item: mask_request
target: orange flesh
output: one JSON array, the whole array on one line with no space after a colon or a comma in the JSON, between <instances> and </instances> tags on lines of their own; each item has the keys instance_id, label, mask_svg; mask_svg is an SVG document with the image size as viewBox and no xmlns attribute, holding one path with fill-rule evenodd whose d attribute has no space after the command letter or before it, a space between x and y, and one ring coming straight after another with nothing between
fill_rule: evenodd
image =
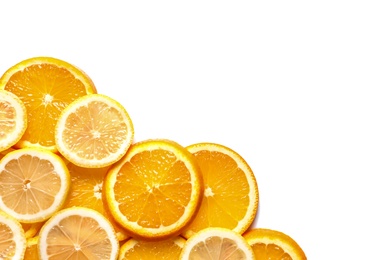
<instances>
[{"instance_id":1,"label":"orange flesh","mask_svg":"<svg viewBox=\"0 0 390 260\"><path fill-rule=\"evenodd\" d=\"M228 156L218 152L200 151L194 154L199 159L197 161L202 171L205 187L205 191L200 209L198 215L203 216L207 216L207 218L195 218L191 225L195 231L206 227L219 226L222 222L224 227L232 229L236 227L238 223L245 215L250 202L248 194L249 188L244 172L239 168L234 160Z\"/></svg>"},{"instance_id":2,"label":"orange flesh","mask_svg":"<svg viewBox=\"0 0 390 260\"><path fill-rule=\"evenodd\" d=\"M128 250L124 256L124 260L127 259L138 259L161 260L166 260L179 259L180 254L183 248L177 244L174 239L166 239L168 240L155 241L149 242L151 241L137 241L133 247ZM180 239L183 241L182 243L184 244L184 239Z\"/></svg>"},{"instance_id":3,"label":"orange flesh","mask_svg":"<svg viewBox=\"0 0 390 260\"><path fill-rule=\"evenodd\" d=\"M290 255L286 253L283 249L278 246L274 244L267 244L267 245L263 243L258 243L251 245L251 246L256 256L256 258L260 259L277 260L293 260Z\"/></svg>"},{"instance_id":4,"label":"orange flesh","mask_svg":"<svg viewBox=\"0 0 390 260\"><path fill-rule=\"evenodd\" d=\"M100 227L97 221L89 217L75 216L71 216L64 219L51 229L48 234L47 245L47 253L51 260L76 259L109 259L111 254L112 248L111 242L109 240L106 231Z\"/></svg>"},{"instance_id":5,"label":"orange flesh","mask_svg":"<svg viewBox=\"0 0 390 260\"><path fill-rule=\"evenodd\" d=\"M141 226L149 228L159 228L161 225L166 226L173 224L183 215L184 211L190 200L192 189L190 177L190 173L182 161L178 161L174 154L163 150L154 150L139 153L132 157L130 162L124 164L118 174L115 188L116 199L119 203L120 211L132 222L136 222Z\"/></svg>"},{"instance_id":6,"label":"orange flesh","mask_svg":"<svg viewBox=\"0 0 390 260\"><path fill-rule=\"evenodd\" d=\"M55 196L58 192L61 186L61 181L57 174L54 171L54 166L49 161L28 155L23 155L17 159L11 160L0 174L0 195L4 203L7 207L11 208L16 212L23 214L34 214L51 206L54 200Z\"/></svg>"},{"instance_id":7,"label":"orange flesh","mask_svg":"<svg viewBox=\"0 0 390 260\"><path fill-rule=\"evenodd\" d=\"M26 140L32 144L39 144L46 147L55 146L54 131L55 125L61 111L71 102L77 98L86 94L85 85L66 69L50 64L37 64L32 65L21 71L16 72L10 78L4 89L12 92L19 97L26 106L27 112L28 126L22 139Z\"/></svg>"}]
</instances>

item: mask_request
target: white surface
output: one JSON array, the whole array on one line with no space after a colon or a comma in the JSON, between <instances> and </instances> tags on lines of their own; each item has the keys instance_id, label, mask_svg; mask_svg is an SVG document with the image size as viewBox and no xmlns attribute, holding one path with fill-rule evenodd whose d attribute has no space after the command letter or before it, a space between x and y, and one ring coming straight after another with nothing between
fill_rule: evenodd
<instances>
[{"instance_id":1,"label":"white surface","mask_svg":"<svg viewBox=\"0 0 390 260\"><path fill-rule=\"evenodd\" d=\"M21 60L35 56L53 56L67 61L83 69L94 81L100 93L107 94L124 104L133 120L136 140L151 138L168 138L185 145L203 141L217 142L233 148L243 156L256 174L261 194L259 215L254 225L282 231L294 238L302 247L310 260L333 259L384 259L388 254L388 240L383 240L390 232L389 198L390 118L390 18L388 1L299 1L148 1L126 2L112 1L10 1L2 3L0 19L0 73Z\"/></svg>"}]
</instances>

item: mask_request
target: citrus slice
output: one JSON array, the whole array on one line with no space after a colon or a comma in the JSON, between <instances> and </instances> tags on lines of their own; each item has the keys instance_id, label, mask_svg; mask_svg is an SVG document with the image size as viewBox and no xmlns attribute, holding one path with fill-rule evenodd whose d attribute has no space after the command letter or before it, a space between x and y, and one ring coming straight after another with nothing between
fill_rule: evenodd
<instances>
[{"instance_id":1,"label":"citrus slice","mask_svg":"<svg viewBox=\"0 0 390 260\"><path fill-rule=\"evenodd\" d=\"M38 250L37 245L39 237L37 236L26 239L28 240L27 241L27 245L25 253L24 258L23 260L38 260L39 258Z\"/></svg>"},{"instance_id":2,"label":"citrus slice","mask_svg":"<svg viewBox=\"0 0 390 260\"><path fill-rule=\"evenodd\" d=\"M250 259L255 259L254 253L247 241L239 234L229 229L216 227L209 227L211 228L206 228L200 231L187 240L183 248L180 259L201 259L205 260L222 259L228 260L243 259L249 260Z\"/></svg>"},{"instance_id":3,"label":"citrus slice","mask_svg":"<svg viewBox=\"0 0 390 260\"><path fill-rule=\"evenodd\" d=\"M33 223L21 223L22 226L24 230L26 238L28 239L33 237L37 234L44 223L45 222L37 222Z\"/></svg>"},{"instance_id":4,"label":"citrus slice","mask_svg":"<svg viewBox=\"0 0 390 260\"><path fill-rule=\"evenodd\" d=\"M41 222L48 218L62 206L67 195L70 183L70 179L68 170L62 159L57 155L48 151L35 148L23 148L7 153L0 162L0 209L17 219L20 222L28 223Z\"/></svg>"},{"instance_id":5,"label":"citrus slice","mask_svg":"<svg viewBox=\"0 0 390 260\"><path fill-rule=\"evenodd\" d=\"M0 89L0 151L6 150L16 144L21 138L25 131L27 127L27 115L26 108L21 100L17 96L10 92Z\"/></svg>"},{"instance_id":6,"label":"citrus slice","mask_svg":"<svg viewBox=\"0 0 390 260\"><path fill-rule=\"evenodd\" d=\"M61 111L70 103L77 98L87 94L96 93L96 89L93 82L83 71L71 64L62 60L50 57L34 57L19 62L8 69L0 78L0 89L4 89L13 93L21 99L25 106L27 111L27 128L20 140L16 145L18 148L31 147L45 148L51 151L56 151L54 132L56 122Z\"/></svg>"},{"instance_id":7,"label":"citrus slice","mask_svg":"<svg viewBox=\"0 0 390 260\"><path fill-rule=\"evenodd\" d=\"M69 162L67 164L71 178L71 183L69 192L63 208L67 208L75 206L82 207L86 207L97 211L105 216L112 224L115 230L119 241L123 241L129 237L125 230L116 223L105 206L104 203L102 193L104 179L108 171L109 167L97 168L86 168L77 166Z\"/></svg>"},{"instance_id":8,"label":"citrus slice","mask_svg":"<svg viewBox=\"0 0 390 260\"><path fill-rule=\"evenodd\" d=\"M147 241L135 239L134 238L130 239L120 247L119 257L118 260L142 260L146 259L151 260L179 260L180 255L183 247L186 241L183 237L178 236L178 237L155 241Z\"/></svg>"},{"instance_id":9,"label":"citrus slice","mask_svg":"<svg viewBox=\"0 0 390 260\"><path fill-rule=\"evenodd\" d=\"M52 216L43 226L39 234L38 244L38 248L40 259L54 260L55 259L66 259L70 260L75 259L117 259L119 248L119 244L112 226L108 220L101 214L94 210L82 207L71 207L73 208L62 209Z\"/></svg>"},{"instance_id":10,"label":"citrus slice","mask_svg":"<svg viewBox=\"0 0 390 260\"><path fill-rule=\"evenodd\" d=\"M275 260L279 259L290 260L305 260L307 259L304 252L298 243L285 233L279 231L268 229L259 228L255 228L247 231L243 235L253 250L257 259L264 259Z\"/></svg>"},{"instance_id":11,"label":"citrus slice","mask_svg":"<svg viewBox=\"0 0 390 260\"><path fill-rule=\"evenodd\" d=\"M26 247L26 240L23 229L20 223L15 219L4 212L0 212L0 259L22 259L25 253Z\"/></svg>"},{"instance_id":12,"label":"citrus slice","mask_svg":"<svg viewBox=\"0 0 390 260\"><path fill-rule=\"evenodd\" d=\"M227 147L219 144L211 143L197 143L186 148L195 156L197 162L201 169L204 183L204 194L201 205L196 217L186 228L183 233L184 237L188 238L202 229L209 227L217 227L228 228L240 234L247 230L254 220L258 209L259 193L255 176L248 164L238 153Z\"/></svg>"},{"instance_id":13,"label":"citrus slice","mask_svg":"<svg viewBox=\"0 0 390 260\"><path fill-rule=\"evenodd\" d=\"M109 210L117 222L132 233L133 237L140 237L146 239L161 239L175 236L191 221L199 206L203 189L200 171L193 157L184 147L173 141L161 139L157 140L146 140L133 144L122 160L112 166L107 175L103 189Z\"/></svg>"},{"instance_id":14,"label":"citrus slice","mask_svg":"<svg viewBox=\"0 0 390 260\"><path fill-rule=\"evenodd\" d=\"M55 134L57 147L61 154L71 162L81 167L94 168L104 167L112 164L119 160L126 152L133 141L134 131L132 121L124 107L119 103L110 97L100 94L91 94L77 99L64 109L59 118L56 128Z\"/></svg>"}]
</instances>

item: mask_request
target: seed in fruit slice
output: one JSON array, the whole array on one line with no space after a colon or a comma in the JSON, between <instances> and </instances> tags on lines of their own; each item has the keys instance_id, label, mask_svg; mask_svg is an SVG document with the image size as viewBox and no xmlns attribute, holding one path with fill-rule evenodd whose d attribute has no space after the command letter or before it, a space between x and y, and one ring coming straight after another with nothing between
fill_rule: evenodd
<instances>
[{"instance_id":1,"label":"seed in fruit slice","mask_svg":"<svg viewBox=\"0 0 390 260\"><path fill-rule=\"evenodd\" d=\"M38 247L40 258L49 260L60 259L109 259L116 260L119 252L119 244L116 238L115 232L110 222L101 214L94 210L82 207L73 207L65 209L59 211L50 218L43 226L39 234Z\"/></svg>"},{"instance_id":2,"label":"seed in fruit slice","mask_svg":"<svg viewBox=\"0 0 390 260\"><path fill-rule=\"evenodd\" d=\"M0 89L0 151L6 150L16 144L21 138L25 131L27 127L27 114L26 109L22 101L15 95L11 92Z\"/></svg>"},{"instance_id":3,"label":"seed in fruit slice","mask_svg":"<svg viewBox=\"0 0 390 260\"><path fill-rule=\"evenodd\" d=\"M248 164L238 153L227 147L220 144L210 143L197 143L186 148L195 156L197 162L201 169L204 183L204 194L201 205L196 217L184 230L183 236L188 238L198 231L208 227L217 227L228 228L242 234L252 223L256 215L258 208L259 195L258 188L255 176Z\"/></svg>"},{"instance_id":4,"label":"seed in fruit slice","mask_svg":"<svg viewBox=\"0 0 390 260\"><path fill-rule=\"evenodd\" d=\"M244 238L239 234L229 229L216 227L209 227L211 228L206 228L200 231L187 240L183 248L180 258L184 260L189 259L224 259L228 260L243 259L255 259L254 252Z\"/></svg>"},{"instance_id":5,"label":"seed in fruit slice","mask_svg":"<svg viewBox=\"0 0 390 260\"><path fill-rule=\"evenodd\" d=\"M93 82L83 71L71 64L62 60L50 57L34 57L19 62L8 69L0 78L0 88L11 92L20 98L27 110L27 128L19 141L16 145L18 148L31 147L43 148L54 152L56 150L54 134L54 130L59 114L66 106L77 98L92 93L96 93L96 89Z\"/></svg>"},{"instance_id":6,"label":"seed in fruit slice","mask_svg":"<svg viewBox=\"0 0 390 260\"><path fill-rule=\"evenodd\" d=\"M82 97L71 103L61 114L57 122L55 135L57 147L61 154L71 162L81 167L94 168L104 167L112 164L118 161L126 152L133 141L134 131L131 119L124 107L120 103L109 97L101 94L91 94Z\"/></svg>"},{"instance_id":7,"label":"seed in fruit slice","mask_svg":"<svg viewBox=\"0 0 390 260\"><path fill-rule=\"evenodd\" d=\"M20 223L15 219L4 212L0 211L0 259L22 259L25 253L26 247L26 240L23 229Z\"/></svg>"},{"instance_id":8,"label":"seed in fruit slice","mask_svg":"<svg viewBox=\"0 0 390 260\"><path fill-rule=\"evenodd\" d=\"M274 230L261 228L256 228L247 231L243 235L253 250L257 259L266 259L275 260L279 259L292 260L305 260L307 259L304 252L297 242L290 237L286 234L282 232Z\"/></svg>"},{"instance_id":9,"label":"seed in fruit slice","mask_svg":"<svg viewBox=\"0 0 390 260\"><path fill-rule=\"evenodd\" d=\"M97 211L105 216L112 224L116 232L119 241L122 241L128 238L129 236L123 228L115 222L104 203L102 192L104 179L108 171L109 166L101 168L86 168L78 166L66 161L67 166L71 177L71 183L69 192L63 208L67 208L75 206L82 207L86 207Z\"/></svg>"},{"instance_id":10,"label":"seed in fruit slice","mask_svg":"<svg viewBox=\"0 0 390 260\"><path fill-rule=\"evenodd\" d=\"M200 171L192 155L183 147L174 141L158 139L159 140L146 140L133 144L126 155L118 163L114 164L107 174L103 191L110 211L116 220L136 237L140 237L144 239L161 239L175 236L191 221L199 206L203 189Z\"/></svg>"},{"instance_id":11,"label":"seed in fruit slice","mask_svg":"<svg viewBox=\"0 0 390 260\"><path fill-rule=\"evenodd\" d=\"M57 155L51 152L35 148L24 148L9 152L0 160L0 209L12 216L21 222L28 223L42 222L48 218L53 214L63 205L69 189L70 179L68 170L62 159Z\"/></svg>"},{"instance_id":12,"label":"seed in fruit slice","mask_svg":"<svg viewBox=\"0 0 390 260\"><path fill-rule=\"evenodd\" d=\"M154 241L147 241L135 239L134 238L130 239L125 243L121 246L118 260L140 260L147 259L174 260L178 260L183 247L186 241L183 237L178 236L172 238Z\"/></svg>"}]
</instances>

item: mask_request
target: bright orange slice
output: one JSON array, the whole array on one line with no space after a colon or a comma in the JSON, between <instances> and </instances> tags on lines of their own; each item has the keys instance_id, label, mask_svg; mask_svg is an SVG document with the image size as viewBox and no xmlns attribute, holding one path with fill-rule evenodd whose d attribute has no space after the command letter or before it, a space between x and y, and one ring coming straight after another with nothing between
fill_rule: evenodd
<instances>
[{"instance_id":1,"label":"bright orange slice","mask_svg":"<svg viewBox=\"0 0 390 260\"><path fill-rule=\"evenodd\" d=\"M25 253L24 258L23 260L38 260L39 258L38 249L37 245L39 237L37 236L26 239L28 240L27 241L27 245Z\"/></svg>"},{"instance_id":2,"label":"bright orange slice","mask_svg":"<svg viewBox=\"0 0 390 260\"><path fill-rule=\"evenodd\" d=\"M4 212L0 211L0 259L22 259L25 253L26 247L26 240L23 229L20 223L15 219Z\"/></svg>"},{"instance_id":3,"label":"bright orange slice","mask_svg":"<svg viewBox=\"0 0 390 260\"><path fill-rule=\"evenodd\" d=\"M121 246L118 260L142 260L146 259L151 260L179 260L180 255L183 247L186 241L183 237L178 236L178 237L155 241L147 241L135 239L134 238L130 239L125 243Z\"/></svg>"},{"instance_id":4,"label":"bright orange slice","mask_svg":"<svg viewBox=\"0 0 390 260\"><path fill-rule=\"evenodd\" d=\"M27 110L27 128L20 140L16 145L18 148L31 147L45 148L51 151L56 151L54 134L54 130L59 114L66 106L77 98L87 94L96 93L96 89L91 79L82 71L78 68L64 61L50 57L36 57L24 60L10 67L0 78L0 88L13 93L21 99Z\"/></svg>"},{"instance_id":5,"label":"bright orange slice","mask_svg":"<svg viewBox=\"0 0 390 260\"><path fill-rule=\"evenodd\" d=\"M193 259L212 260L216 259L235 260L237 259L254 260L255 256L253 250L244 238L239 234L229 229L214 227L206 228L200 231L187 240L183 248L180 259Z\"/></svg>"},{"instance_id":6,"label":"bright orange slice","mask_svg":"<svg viewBox=\"0 0 390 260\"><path fill-rule=\"evenodd\" d=\"M24 148L9 152L0 160L0 209L17 219L19 222L30 223L41 222L47 219L59 209L63 205L69 189L70 183L70 179L68 170L62 159L57 155L49 151L33 148Z\"/></svg>"},{"instance_id":7,"label":"bright orange slice","mask_svg":"<svg viewBox=\"0 0 390 260\"><path fill-rule=\"evenodd\" d=\"M109 171L105 181L103 192L106 198L108 207L115 219L135 236L145 239L161 239L175 236L191 221L199 206L203 189L200 171L192 155L183 147L175 142L168 140L145 140L132 145L124 158L114 165Z\"/></svg>"},{"instance_id":8,"label":"bright orange slice","mask_svg":"<svg viewBox=\"0 0 390 260\"><path fill-rule=\"evenodd\" d=\"M126 152L133 141L134 133L133 125L130 117L124 107L119 103L110 97L100 94L91 94L80 98L71 103L61 114L57 122L55 135L57 147L61 154L71 162L81 167L94 168L98 168L108 166L118 161Z\"/></svg>"},{"instance_id":9,"label":"bright orange slice","mask_svg":"<svg viewBox=\"0 0 390 260\"><path fill-rule=\"evenodd\" d=\"M195 156L198 165L200 166L204 182L204 194L201 206L193 222L185 228L183 236L188 238L198 231L208 227L217 227L228 228L238 233L242 234L252 223L256 215L258 208L259 195L258 188L255 176L248 164L238 153L227 147L219 144L211 143L200 143L192 145L186 148Z\"/></svg>"},{"instance_id":10,"label":"bright orange slice","mask_svg":"<svg viewBox=\"0 0 390 260\"><path fill-rule=\"evenodd\" d=\"M74 207L65 209L59 211L46 222L39 233L38 247L40 259L54 260L65 259L71 260L84 259L103 259L116 260L119 252L119 244L116 238L115 232L110 222L102 215L96 211L91 209L80 207Z\"/></svg>"},{"instance_id":11,"label":"bright orange slice","mask_svg":"<svg viewBox=\"0 0 390 260\"><path fill-rule=\"evenodd\" d=\"M119 241L123 241L129 237L125 230L116 223L110 214L107 208L104 204L102 193L104 179L108 171L109 167L97 168L88 168L80 167L69 162L68 161L67 166L69 170L71 178L71 184L69 192L63 208L67 208L75 206L82 207L86 207L97 211L105 216L110 221L114 228L116 232Z\"/></svg>"},{"instance_id":12,"label":"bright orange slice","mask_svg":"<svg viewBox=\"0 0 390 260\"><path fill-rule=\"evenodd\" d=\"M21 138L25 131L27 127L27 114L26 109L23 103L17 96L10 92L0 89L0 151L3 151L11 147L17 143Z\"/></svg>"},{"instance_id":13,"label":"bright orange slice","mask_svg":"<svg viewBox=\"0 0 390 260\"><path fill-rule=\"evenodd\" d=\"M277 260L281 259L286 260L305 260L307 259L304 252L297 242L289 236L282 232L274 230L259 228L255 228L244 233L243 236L247 241L252 248L254 252L257 259L262 259Z\"/></svg>"}]
</instances>

